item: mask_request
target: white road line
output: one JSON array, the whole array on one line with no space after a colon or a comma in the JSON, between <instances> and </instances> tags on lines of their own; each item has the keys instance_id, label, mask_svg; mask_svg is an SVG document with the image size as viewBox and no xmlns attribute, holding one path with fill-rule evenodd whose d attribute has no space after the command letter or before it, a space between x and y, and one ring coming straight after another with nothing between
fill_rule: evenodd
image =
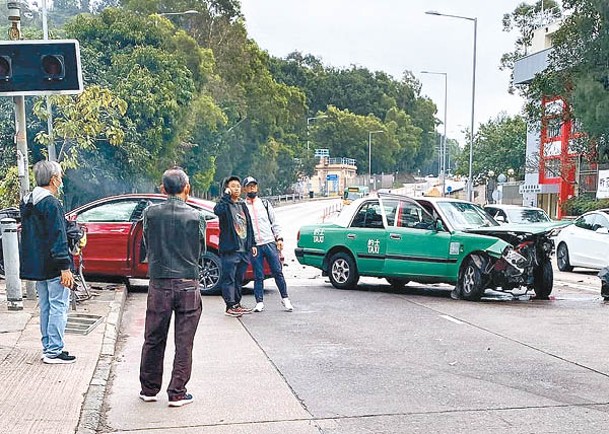
<instances>
[{"instance_id":1,"label":"white road line","mask_svg":"<svg viewBox=\"0 0 609 434\"><path fill-rule=\"evenodd\" d=\"M451 316L447 315L438 315L442 318L457 324L464 324L464 323L456 319Z\"/></svg>"}]
</instances>

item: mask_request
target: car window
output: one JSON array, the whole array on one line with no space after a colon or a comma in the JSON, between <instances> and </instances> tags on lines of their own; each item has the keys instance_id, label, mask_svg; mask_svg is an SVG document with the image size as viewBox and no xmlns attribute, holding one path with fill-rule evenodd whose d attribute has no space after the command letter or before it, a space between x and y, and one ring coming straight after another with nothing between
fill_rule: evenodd
<instances>
[{"instance_id":1,"label":"car window","mask_svg":"<svg viewBox=\"0 0 609 434\"><path fill-rule=\"evenodd\" d=\"M82 223L95 222L129 222L134 211L140 201L138 200L131 200L127 201L118 201L107 203L88 209L78 215L77 221Z\"/></svg>"},{"instance_id":2,"label":"car window","mask_svg":"<svg viewBox=\"0 0 609 434\"><path fill-rule=\"evenodd\" d=\"M482 227L497 226L498 224L484 212L481 208L474 204L466 202L453 202L448 201L444 202L438 202L437 205L442 211L453 227L457 230L461 230L472 229Z\"/></svg>"},{"instance_id":3,"label":"car window","mask_svg":"<svg viewBox=\"0 0 609 434\"><path fill-rule=\"evenodd\" d=\"M202 208L194 207L200 214L202 214L205 220L212 220L217 218L217 216L212 212Z\"/></svg>"},{"instance_id":4,"label":"car window","mask_svg":"<svg viewBox=\"0 0 609 434\"><path fill-rule=\"evenodd\" d=\"M595 223L599 227L604 227L608 229L609 229L609 220L602 214L598 214Z\"/></svg>"},{"instance_id":5,"label":"car window","mask_svg":"<svg viewBox=\"0 0 609 434\"><path fill-rule=\"evenodd\" d=\"M388 226L394 226L396 214L398 209L399 201L395 199L383 199L382 202L386 217Z\"/></svg>"},{"instance_id":6,"label":"car window","mask_svg":"<svg viewBox=\"0 0 609 434\"><path fill-rule=\"evenodd\" d=\"M576 220L574 224L578 227L587 230L593 230L594 222L595 218L595 214L590 214L582 216Z\"/></svg>"},{"instance_id":7,"label":"car window","mask_svg":"<svg viewBox=\"0 0 609 434\"><path fill-rule=\"evenodd\" d=\"M551 221L550 219L544 211L539 209L521 208L515 208L507 210L509 217L509 221L513 223L530 223L547 222Z\"/></svg>"},{"instance_id":8,"label":"car window","mask_svg":"<svg viewBox=\"0 0 609 434\"><path fill-rule=\"evenodd\" d=\"M351 227L366 228L384 228L382 217L382 213L381 208L378 202L369 202L362 205L355 215L352 222Z\"/></svg>"},{"instance_id":9,"label":"car window","mask_svg":"<svg viewBox=\"0 0 609 434\"><path fill-rule=\"evenodd\" d=\"M396 226L401 227L428 229L433 222L433 218L426 213L425 213L423 209L415 204L410 202L401 202L398 211Z\"/></svg>"}]
</instances>

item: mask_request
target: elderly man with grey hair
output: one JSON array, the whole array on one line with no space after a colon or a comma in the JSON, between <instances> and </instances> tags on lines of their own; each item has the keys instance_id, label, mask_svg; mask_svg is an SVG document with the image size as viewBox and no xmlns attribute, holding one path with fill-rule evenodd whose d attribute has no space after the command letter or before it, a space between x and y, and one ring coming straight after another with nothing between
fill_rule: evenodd
<instances>
[{"instance_id":1,"label":"elderly man with grey hair","mask_svg":"<svg viewBox=\"0 0 609 434\"><path fill-rule=\"evenodd\" d=\"M64 350L64 338L69 306L69 292L74 283L71 267L72 263L68 248L65 214L61 203L56 196L60 195L63 186L61 166L57 162L39 161L32 167L37 185L32 192L24 197L20 205L21 219L20 274L22 279L36 281L40 310L40 323L43 351L43 362L49 364L59 364L74 363L75 357Z\"/></svg>"},{"instance_id":2,"label":"elderly man with grey hair","mask_svg":"<svg viewBox=\"0 0 609 434\"><path fill-rule=\"evenodd\" d=\"M192 352L195 335L202 310L202 303L199 288L199 261L205 241L205 217L186 203L190 192L190 186L188 176L181 168L175 167L163 173L161 191L168 196L166 201L149 207L145 210L143 224L144 241L147 247L150 279L148 294L144 336L145 340L142 350L140 369L140 378L141 390L139 397L145 402L156 401L162 382L164 356L171 316L174 315L175 353L171 378L167 390L170 407L180 407L193 402L193 395L187 392L186 385L190 379L192 367Z\"/></svg>"}]
</instances>

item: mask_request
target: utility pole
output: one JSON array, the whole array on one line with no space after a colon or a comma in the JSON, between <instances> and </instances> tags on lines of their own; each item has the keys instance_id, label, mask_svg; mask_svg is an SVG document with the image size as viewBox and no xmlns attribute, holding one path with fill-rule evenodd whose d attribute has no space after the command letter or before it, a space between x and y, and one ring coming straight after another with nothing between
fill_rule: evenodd
<instances>
[{"instance_id":1,"label":"utility pole","mask_svg":"<svg viewBox=\"0 0 609 434\"><path fill-rule=\"evenodd\" d=\"M29 180L29 169L27 139L27 131L25 107L24 96L13 96L15 115L15 141L17 149L17 160L20 189L20 196L21 198L28 193L30 189ZM9 36L11 40L21 40L20 21L22 1L12 1L7 3L8 11L8 18L11 25L9 32Z\"/></svg>"},{"instance_id":2,"label":"utility pole","mask_svg":"<svg viewBox=\"0 0 609 434\"><path fill-rule=\"evenodd\" d=\"M47 126L49 137L49 143L47 149L48 157L49 161L57 161L56 149L55 146L53 132L53 119L52 108L49 96L45 95L45 100L47 108ZM48 40L48 27L47 8L47 4L46 0L42 0L42 13L43 35L43 40Z\"/></svg>"}]
</instances>

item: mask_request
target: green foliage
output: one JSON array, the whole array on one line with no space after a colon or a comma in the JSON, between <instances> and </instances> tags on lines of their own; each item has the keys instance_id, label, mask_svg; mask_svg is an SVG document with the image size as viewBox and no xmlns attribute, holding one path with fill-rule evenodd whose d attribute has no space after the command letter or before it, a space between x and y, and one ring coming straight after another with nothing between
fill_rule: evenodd
<instances>
[{"instance_id":1,"label":"green foliage","mask_svg":"<svg viewBox=\"0 0 609 434\"><path fill-rule=\"evenodd\" d=\"M565 215L572 216L578 216L589 211L600 209L609 208L609 199L596 199L595 195L591 194L580 194L579 196L570 198L562 204L562 210Z\"/></svg>"},{"instance_id":2,"label":"green foliage","mask_svg":"<svg viewBox=\"0 0 609 434\"><path fill-rule=\"evenodd\" d=\"M510 168L514 169L516 178L524 178L526 149L526 122L522 116L509 116L502 114L496 118L480 125L475 137L473 151L474 155L472 173L473 177L486 174L489 170L493 170L496 174L505 173ZM456 174L469 175L469 146L465 146L458 157Z\"/></svg>"},{"instance_id":3,"label":"green foliage","mask_svg":"<svg viewBox=\"0 0 609 434\"><path fill-rule=\"evenodd\" d=\"M5 174L3 179L0 182L0 208L5 208L14 206L18 206L19 202L20 187L17 167L15 166L8 169Z\"/></svg>"},{"instance_id":4,"label":"green foliage","mask_svg":"<svg viewBox=\"0 0 609 434\"><path fill-rule=\"evenodd\" d=\"M272 58L271 63L271 70L276 79L284 83L301 88L305 92L310 116L318 112L323 112L330 106L357 116L372 116L385 122L382 128L387 130L386 139L393 149L385 154L391 155L392 161L383 160L383 152L380 160L373 159L379 166L379 171L408 171L421 166L433 159L436 136L435 128L437 124L435 116L437 109L431 100L420 96L421 85L410 72L406 72L400 82L383 72L372 72L365 68L353 66L347 69L325 67L319 58L295 52L290 54L284 59ZM362 154L362 150L356 146L344 146L335 150L330 146L318 146L331 148L332 156L344 156L358 159L358 168L365 173L368 169L367 158L357 158ZM360 134L359 140L367 140L367 131L352 129L353 134ZM335 154L349 150L351 155ZM354 144L359 139L355 138L351 140ZM377 167L373 166L373 171L377 172Z\"/></svg>"},{"instance_id":5,"label":"green foliage","mask_svg":"<svg viewBox=\"0 0 609 434\"><path fill-rule=\"evenodd\" d=\"M47 146L53 142L59 144L58 160L63 162L64 169L75 168L79 166L79 158L83 151L92 151L96 149L96 142L103 139L115 147L123 142L124 134L120 124L120 118L125 114L127 106L125 101L115 96L109 90L94 86L90 86L82 93L76 96L54 95L49 98L55 108L53 138L45 131L39 131L34 140L41 145ZM45 101L39 98L34 105L33 112L40 119L45 121L48 115Z\"/></svg>"},{"instance_id":6,"label":"green foliage","mask_svg":"<svg viewBox=\"0 0 609 434\"><path fill-rule=\"evenodd\" d=\"M504 14L502 21L503 27L503 31L510 32L516 28L520 32L515 42L515 47L513 51L502 55L500 66L501 70L507 69L512 70L514 66L514 62L528 54L527 50L531 43L534 31L539 28L542 22L546 23L550 23L562 17L562 11L560 5L554 0L539 0L532 4L522 2L510 13ZM511 94L514 90L511 78L509 90Z\"/></svg>"},{"instance_id":7,"label":"green foliage","mask_svg":"<svg viewBox=\"0 0 609 434\"><path fill-rule=\"evenodd\" d=\"M536 77L530 85L522 86L521 89L528 101L527 112L532 119L539 119L541 112L540 102L542 96L561 96L572 108L563 115L565 120L574 118L578 120L580 132L586 133L588 139L584 144L581 139L578 146L581 152L605 161L609 160L609 73L607 67L609 63L609 4L604 0L563 0L564 15L553 2L545 1L546 8L550 5L556 12L555 17L564 16L559 29L553 36L553 51L548 69ZM522 32L521 45L530 40L530 36L534 22L531 10L539 10L540 1L534 7L528 6L522 10L518 9L511 15L519 15L527 24L518 26ZM522 49L512 57L519 58L523 54Z\"/></svg>"}]
</instances>

